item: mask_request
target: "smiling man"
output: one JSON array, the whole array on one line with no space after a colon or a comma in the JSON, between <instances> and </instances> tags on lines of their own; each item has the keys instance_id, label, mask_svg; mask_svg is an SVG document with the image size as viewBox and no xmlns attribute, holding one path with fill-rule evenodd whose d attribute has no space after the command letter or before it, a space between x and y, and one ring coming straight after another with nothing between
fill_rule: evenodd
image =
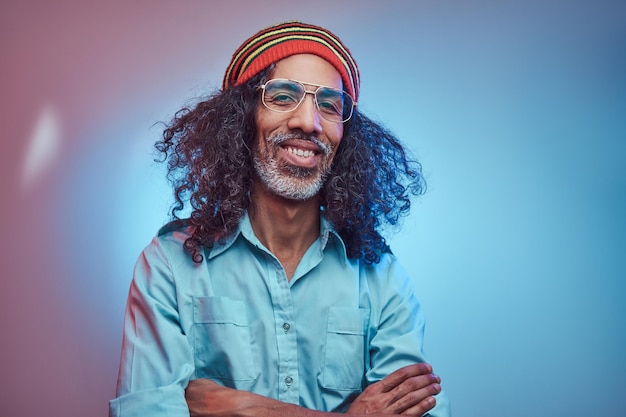
<instances>
[{"instance_id":1,"label":"smiling man","mask_svg":"<svg viewBox=\"0 0 626 417\"><path fill-rule=\"evenodd\" d=\"M226 72L222 90L175 117L156 146L166 159L177 202L171 214L177 219L162 228L138 260L128 298L117 397L110 402L110 416L321 416L335 412L356 415L414 415L449 416L450 410L439 381L422 353L424 323L414 281L402 268L386 244L380 230L386 225L394 225L409 210L411 194L420 194L424 187L419 164L410 160L396 137L357 110L360 83L358 68L350 52L336 36L322 27L289 21L264 29L244 42L236 52ZM179 220L175 214L189 206L190 218Z\"/></svg>"}]
</instances>

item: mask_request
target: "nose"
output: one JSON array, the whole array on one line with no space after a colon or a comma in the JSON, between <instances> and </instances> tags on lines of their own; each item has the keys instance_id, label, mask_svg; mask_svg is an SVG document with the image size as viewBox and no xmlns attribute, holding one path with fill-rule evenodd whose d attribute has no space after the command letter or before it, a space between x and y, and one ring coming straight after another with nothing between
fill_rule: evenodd
<instances>
[{"instance_id":1,"label":"nose","mask_svg":"<svg viewBox=\"0 0 626 417\"><path fill-rule=\"evenodd\" d=\"M296 110L291 113L288 123L288 127L291 129L299 129L306 133L321 133L322 129L321 122L321 116L318 111L314 101L314 93L307 91L306 95Z\"/></svg>"}]
</instances>

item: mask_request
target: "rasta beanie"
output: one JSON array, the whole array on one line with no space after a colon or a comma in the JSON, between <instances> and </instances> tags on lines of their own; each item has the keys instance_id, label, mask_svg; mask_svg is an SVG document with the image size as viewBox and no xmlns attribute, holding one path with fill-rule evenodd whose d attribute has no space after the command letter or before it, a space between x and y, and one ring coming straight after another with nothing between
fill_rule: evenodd
<instances>
[{"instance_id":1,"label":"rasta beanie","mask_svg":"<svg viewBox=\"0 0 626 417\"><path fill-rule=\"evenodd\" d=\"M222 87L224 91L230 86L239 85L244 83L272 64L292 55L301 54L314 54L324 59L334 66L341 75L344 87L357 103L359 92L360 80L358 68L350 52L336 36L324 28L296 21L277 24L262 30L245 41L234 54L225 74Z\"/></svg>"}]
</instances>

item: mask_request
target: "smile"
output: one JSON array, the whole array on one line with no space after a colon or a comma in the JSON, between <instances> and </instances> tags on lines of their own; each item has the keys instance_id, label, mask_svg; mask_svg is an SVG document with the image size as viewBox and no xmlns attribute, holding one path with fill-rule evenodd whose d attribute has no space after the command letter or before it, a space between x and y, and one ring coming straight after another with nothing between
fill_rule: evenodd
<instances>
[{"instance_id":1,"label":"smile","mask_svg":"<svg viewBox=\"0 0 626 417\"><path fill-rule=\"evenodd\" d=\"M311 157L315 155L315 152L311 150L307 150L291 147L286 147L287 152L294 155L305 158Z\"/></svg>"}]
</instances>

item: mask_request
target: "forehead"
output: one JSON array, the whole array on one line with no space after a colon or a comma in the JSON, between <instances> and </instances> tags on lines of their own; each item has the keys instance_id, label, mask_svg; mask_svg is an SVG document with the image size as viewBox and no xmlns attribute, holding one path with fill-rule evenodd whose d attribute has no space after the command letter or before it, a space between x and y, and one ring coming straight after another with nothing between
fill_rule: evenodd
<instances>
[{"instance_id":1,"label":"forehead","mask_svg":"<svg viewBox=\"0 0 626 417\"><path fill-rule=\"evenodd\" d=\"M272 75L273 78L279 78L294 79L305 83L309 83L342 89L343 85L340 73L335 68L332 64L322 58L312 54L298 54L286 58L277 62L275 69Z\"/></svg>"}]
</instances>

